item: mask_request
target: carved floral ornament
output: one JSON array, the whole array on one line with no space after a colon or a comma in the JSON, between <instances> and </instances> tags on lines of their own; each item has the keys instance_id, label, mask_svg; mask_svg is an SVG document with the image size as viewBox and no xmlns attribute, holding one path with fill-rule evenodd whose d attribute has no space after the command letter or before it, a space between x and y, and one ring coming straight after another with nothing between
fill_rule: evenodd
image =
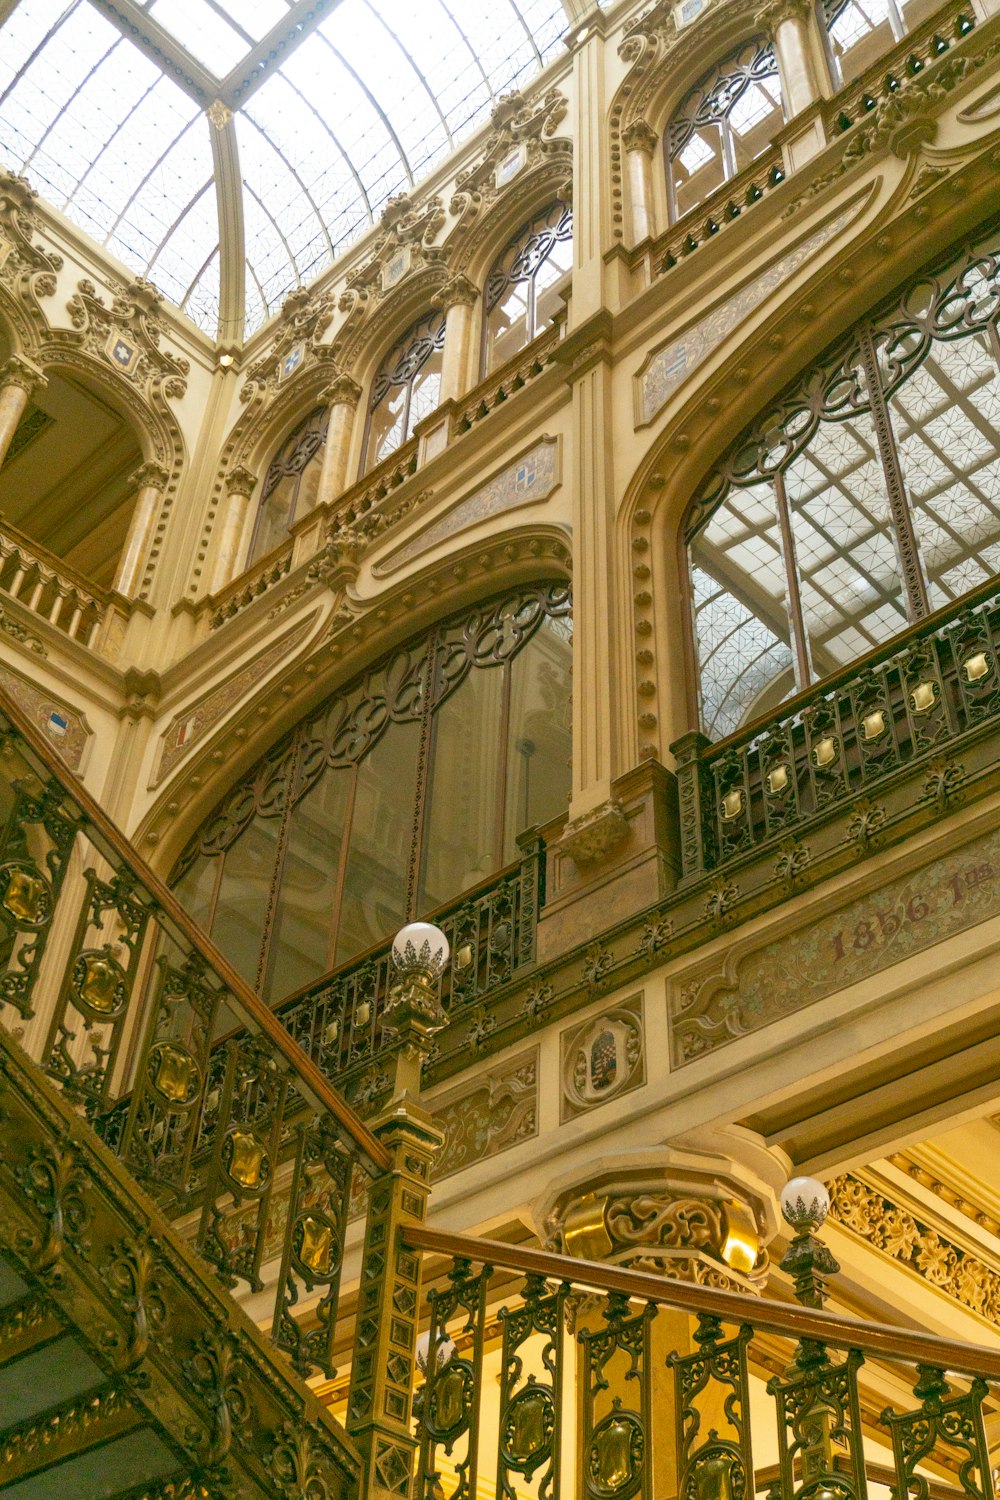
<instances>
[{"instance_id":1,"label":"carved floral ornament","mask_svg":"<svg viewBox=\"0 0 1000 1500\"><path fill-rule=\"evenodd\" d=\"M39 300L54 295L63 260L57 253L43 249L35 240L42 226L41 219L33 208L38 196L25 178L8 172L0 172L0 297L17 329L25 349L34 352L48 329L48 321Z\"/></svg>"}]
</instances>

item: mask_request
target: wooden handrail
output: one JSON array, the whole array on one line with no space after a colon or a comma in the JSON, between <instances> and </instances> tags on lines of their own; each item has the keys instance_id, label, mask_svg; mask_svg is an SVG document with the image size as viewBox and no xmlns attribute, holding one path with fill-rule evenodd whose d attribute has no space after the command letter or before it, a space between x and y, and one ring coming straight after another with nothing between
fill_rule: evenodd
<instances>
[{"instance_id":1,"label":"wooden handrail","mask_svg":"<svg viewBox=\"0 0 1000 1500\"><path fill-rule=\"evenodd\" d=\"M755 1330L800 1339L805 1338L843 1349L857 1349L880 1358L927 1366L1000 1382L1000 1350L951 1340L934 1335L789 1304L758 1300L742 1293L710 1289L656 1275L471 1236L406 1225L402 1239L410 1248L502 1267L663 1304L694 1315L709 1314L728 1324L751 1324Z\"/></svg>"},{"instance_id":2,"label":"wooden handrail","mask_svg":"<svg viewBox=\"0 0 1000 1500\"><path fill-rule=\"evenodd\" d=\"M59 783L67 799L80 810L87 834L109 861L124 864L152 898L157 908L223 983L248 1029L264 1036L295 1074L300 1086L316 1107L329 1114L360 1152L370 1170L386 1171L391 1163L389 1153L262 1000L256 995L184 909L90 794L73 777L5 690L0 689L0 710L42 766L46 776Z\"/></svg>"}]
</instances>

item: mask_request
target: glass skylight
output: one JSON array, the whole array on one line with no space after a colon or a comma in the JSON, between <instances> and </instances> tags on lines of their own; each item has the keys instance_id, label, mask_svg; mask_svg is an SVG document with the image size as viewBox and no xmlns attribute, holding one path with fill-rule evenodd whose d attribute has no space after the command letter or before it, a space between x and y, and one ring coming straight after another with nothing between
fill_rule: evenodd
<instances>
[{"instance_id":1,"label":"glass skylight","mask_svg":"<svg viewBox=\"0 0 1000 1500\"><path fill-rule=\"evenodd\" d=\"M282 64L256 86L226 80L262 40L289 18L291 0L118 0L119 28L87 0L19 0L0 33L0 165L26 175L42 196L210 332L217 332L221 277L245 255L247 333L273 313L291 288L308 280L373 223L390 196L415 186L465 137L485 121L497 97L526 85L556 53L568 23L563 0L499 0L461 9L451 0L342 0L319 26L288 43ZM239 161L239 183L216 183L203 69L218 81L218 99L231 102ZM218 191L242 191L245 246L219 247ZM129 14L140 29L146 15L177 41L175 56L154 60L128 38Z\"/></svg>"},{"instance_id":2,"label":"glass skylight","mask_svg":"<svg viewBox=\"0 0 1000 1500\"><path fill-rule=\"evenodd\" d=\"M211 149L207 125L196 103L84 0L73 0L54 21L51 0L22 0L3 29L0 51L0 159L28 178L44 198L70 218L134 272L155 282L165 295L213 330L219 305L206 270L219 244Z\"/></svg>"}]
</instances>

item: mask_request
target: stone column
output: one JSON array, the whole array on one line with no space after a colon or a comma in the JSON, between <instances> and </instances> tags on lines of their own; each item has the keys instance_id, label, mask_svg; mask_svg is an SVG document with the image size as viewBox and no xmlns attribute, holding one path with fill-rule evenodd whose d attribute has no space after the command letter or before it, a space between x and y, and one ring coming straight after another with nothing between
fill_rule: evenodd
<instances>
[{"instance_id":1,"label":"stone column","mask_svg":"<svg viewBox=\"0 0 1000 1500\"><path fill-rule=\"evenodd\" d=\"M343 493L346 483L356 410L361 396L361 386L349 376L341 375L335 378L325 394L330 410L316 504L323 505L333 502Z\"/></svg>"},{"instance_id":2,"label":"stone column","mask_svg":"<svg viewBox=\"0 0 1000 1500\"><path fill-rule=\"evenodd\" d=\"M133 597L140 582L163 496L169 477L167 470L156 463L146 462L130 478L129 482L136 494L126 542L120 558L113 586L114 591L125 597Z\"/></svg>"},{"instance_id":3,"label":"stone column","mask_svg":"<svg viewBox=\"0 0 1000 1500\"><path fill-rule=\"evenodd\" d=\"M631 122L623 131L622 140L626 153L627 174L631 214L632 242L635 245L656 235L655 198L653 182L653 158L658 140L657 133L642 119Z\"/></svg>"},{"instance_id":4,"label":"stone column","mask_svg":"<svg viewBox=\"0 0 1000 1500\"><path fill-rule=\"evenodd\" d=\"M250 507L250 499L256 487L257 477L245 467L237 467L229 472L225 477L226 499L219 530L209 592L215 593L226 586L234 574Z\"/></svg>"},{"instance_id":5,"label":"stone column","mask_svg":"<svg viewBox=\"0 0 1000 1500\"><path fill-rule=\"evenodd\" d=\"M473 310L479 295L478 289L465 275L456 275L440 288L439 301L446 315L446 325L443 355L440 400L458 400L464 395L470 384L469 369L473 327Z\"/></svg>"},{"instance_id":6,"label":"stone column","mask_svg":"<svg viewBox=\"0 0 1000 1500\"><path fill-rule=\"evenodd\" d=\"M18 425L34 392L45 388L47 382L41 370L25 357L14 354L0 366L0 464L3 463Z\"/></svg>"},{"instance_id":7,"label":"stone column","mask_svg":"<svg viewBox=\"0 0 1000 1500\"><path fill-rule=\"evenodd\" d=\"M782 82L785 110L789 121L820 100L823 94L822 77L819 64L819 39L815 34L813 24L813 9L808 0L770 0L757 14L757 20L772 36Z\"/></svg>"}]
</instances>

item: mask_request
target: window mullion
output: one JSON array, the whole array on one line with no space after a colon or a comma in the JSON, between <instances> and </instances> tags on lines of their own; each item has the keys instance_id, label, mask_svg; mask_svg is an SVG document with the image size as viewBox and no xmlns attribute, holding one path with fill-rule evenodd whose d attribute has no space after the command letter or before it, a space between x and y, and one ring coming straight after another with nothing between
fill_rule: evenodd
<instances>
[{"instance_id":1,"label":"window mullion","mask_svg":"<svg viewBox=\"0 0 1000 1500\"><path fill-rule=\"evenodd\" d=\"M787 609L794 650L796 689L800 691L807 687L812 679L808 641L801 601L800 577L789 505L782 471L774 474L774 492L784 559L787 597Z\"/></svg>"},{"instance_id":2,"label":"window mullion","mask_svg":"<svg viewBox=\"0 0 1000 1500\"><path fill-rule=\"evenodd\" d=\"M866 322L858 329L858 345L868 391L871 412L887 487L887 496L894 529L906 599L908 619L913 622L925 617L931 611L904 480L887 403L882 390L881 378L871 325Z\"/></svg>"},{"instance_id":3,"label":"window mullion","mask_svg":"<svg viewBox=\"0 0 1000 1500\"><path fill-rule=\"evenodd\" d=\"M295 733L288 761L285 802L279 821L274 867L264 914L261 943L259 951L255 989L258 994L263 994L269 964L275 917L284 869L297 769L301 753L304 735L301 726Z\"/></svg>"}]
</instances>

